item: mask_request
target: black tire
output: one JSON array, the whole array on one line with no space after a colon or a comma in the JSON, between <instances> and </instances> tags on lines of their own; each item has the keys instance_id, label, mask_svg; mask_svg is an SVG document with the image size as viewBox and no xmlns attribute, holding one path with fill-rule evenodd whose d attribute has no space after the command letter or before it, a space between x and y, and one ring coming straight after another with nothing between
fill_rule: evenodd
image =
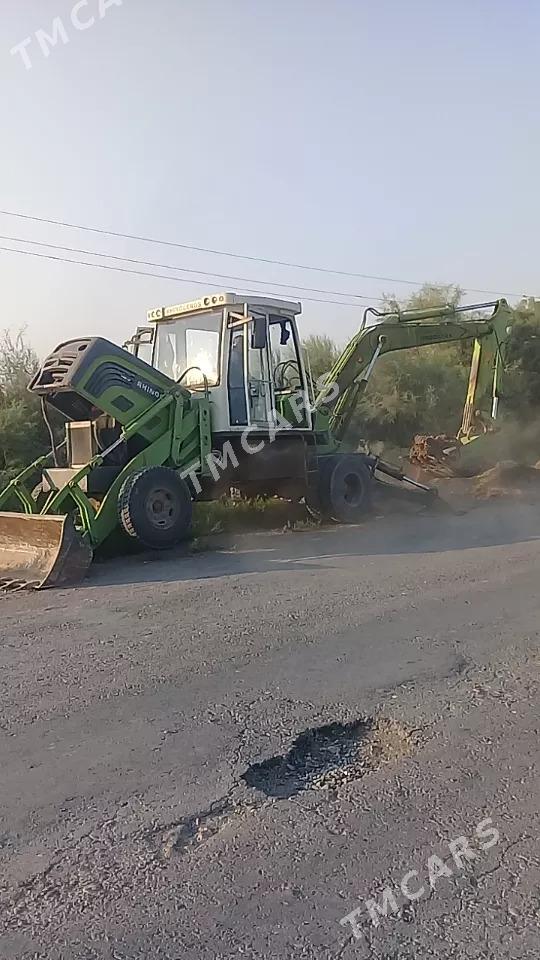
<instances>
[{"instance_id":1,"label":"black tire","mask_svg":"<svg viewBox=\"0 0 540 960\"><path fill-rule=\"evenodd\" d=\"M134 473L126 479L120 490L118 501L118 514L121 527L131 537L138 540L141 545L151 549L170 549L190 535L192 519L192 503L190 491L186 483L174 470L163 467L149 467Z\"/></svg>"},{"instance_id":2,"label":"black tire","mask_svg":"<svg viewBox=\"0 0 540 960\"><path fill-rule=\"evenodd\" d=\"M306 495L305 500L307 512L314 519L318 521L332 519L328 510L328 499L325 493L327 489L329 473L335 464L336 456L326 456L318 459L318 481L316 489L311 488Z\"/></svg>"},{"instance_id":3,"label":"black tire","mask_svg":"<svg viewBox=\"0 0 540 960\"><path fill-rule=\"evenodd\" d=\"M370 511L372 503L372 474L360 455L345 454L331 457L323 465L320 472L320 500L322 510L325 516L339 523L356 523Z\"/></svg>"}]
</instances>

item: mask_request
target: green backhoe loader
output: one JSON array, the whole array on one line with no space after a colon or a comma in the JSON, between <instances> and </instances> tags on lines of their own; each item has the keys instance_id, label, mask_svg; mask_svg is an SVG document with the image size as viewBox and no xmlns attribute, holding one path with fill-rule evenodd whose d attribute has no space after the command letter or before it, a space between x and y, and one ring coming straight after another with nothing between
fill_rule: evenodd
<instances>
[{"instance_id":1,"label":"green backhoe loader","mask_svg":"<svg viewBox=\"0 0 540 960\"><path fill-rule=\"evenodd\" d=\"M75 339L59 345L45 360L28 388L41 397L46 421L51 408L66 417L65 442L27 467L0 494L0 584L13 587L62 585L82 579L95 550L117 530L150 549L168 549L190 535L193 501L214 499L234 488L246 496L266 495L306 501L313 511L339 522L354 522L369 510L372 487L383 474L428 491L376 457L347 447L347 427L378 358L391 351L462 340L476 341L462 434L468 441L474 434L473 420L466 412L481 409L488 418L496 415L499 381L512 314L505 300L468 307L443 307L429 310L380 313L369 307L360 328L323 382L314 385L303 356L297 324L301 304L255 296L215 294L184 304L150 310L147 323L122 348L103 338ZM479 308L491 310L489 317L478 317Z\"/></svg>"}]
</instances>

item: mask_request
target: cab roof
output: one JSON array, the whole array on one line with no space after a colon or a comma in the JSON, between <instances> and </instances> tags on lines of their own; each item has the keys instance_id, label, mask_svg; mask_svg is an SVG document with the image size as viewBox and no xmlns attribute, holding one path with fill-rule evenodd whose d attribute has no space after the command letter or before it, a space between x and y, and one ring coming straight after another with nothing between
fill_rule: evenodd
<instances>
[{"instance_id":1,"label":"cab roof","mask_svg":"<svg viewBox=\"0 0 540 960\"><path fill-rule=\"evenodd\" d=\"M218 293L216 294L209 294L198 299L189 301L185 303L153 308L147 311L147 321L152 322L158 322L210 310L229 305L247 304L248 307L273 309L279 312L296 315L301 313L301 303L250 294Z\"/></svg>"}]
</instances>

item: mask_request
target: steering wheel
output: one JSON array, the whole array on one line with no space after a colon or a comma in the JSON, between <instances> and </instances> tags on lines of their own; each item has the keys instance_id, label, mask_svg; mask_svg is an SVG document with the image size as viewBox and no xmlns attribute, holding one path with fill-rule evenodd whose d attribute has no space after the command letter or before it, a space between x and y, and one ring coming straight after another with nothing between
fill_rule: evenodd
<instances>
[{"instance_id":1,"label":"steering wheel","mask_svg":"<svg viewBox=\"0 0 540 960\"><path fill-rule=\"evenodd\" d=\"M282 361L276 365L273 375L274 386L276 390L295 389L301 389L302 383L298 362L293 359ZM294 372L292 376L286 384L285 381L285 372L290 366Z\"/></svg>"}]
</instances>

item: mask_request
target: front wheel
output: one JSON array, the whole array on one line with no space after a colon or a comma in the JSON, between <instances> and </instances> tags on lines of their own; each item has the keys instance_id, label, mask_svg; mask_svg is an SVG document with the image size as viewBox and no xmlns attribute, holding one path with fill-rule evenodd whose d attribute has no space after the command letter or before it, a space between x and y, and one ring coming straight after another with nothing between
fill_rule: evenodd
<instances>
[{"instance_id":1,"label":"front wheel","mask_svg":"<svg viewBox=\"0 0 540 960\"><path fill-rule=\"evenodd\" d=\"M188 537L191 531L192 515L192 502L189 489L185 481L173 470L165 467L158 466L144 469L129 476L121 487L118 500L118 514L121 527L131 537L138 540L140 544L151 549L169 549Z\"/></svg>"},{"instance_id":2,"label":"front wheel","mask_svg":"<svg viewBox=\"0 0 540 960\"><path fill-rule=\"evenodd\" d=\"M339 523L353 523L357 522L370 511L372 500L372 488L373 480L371 472L361 456L351 454L332 457L330 462L324 465L320 477L320 502L324 515Z\"/></svg>"}]
</instances>

